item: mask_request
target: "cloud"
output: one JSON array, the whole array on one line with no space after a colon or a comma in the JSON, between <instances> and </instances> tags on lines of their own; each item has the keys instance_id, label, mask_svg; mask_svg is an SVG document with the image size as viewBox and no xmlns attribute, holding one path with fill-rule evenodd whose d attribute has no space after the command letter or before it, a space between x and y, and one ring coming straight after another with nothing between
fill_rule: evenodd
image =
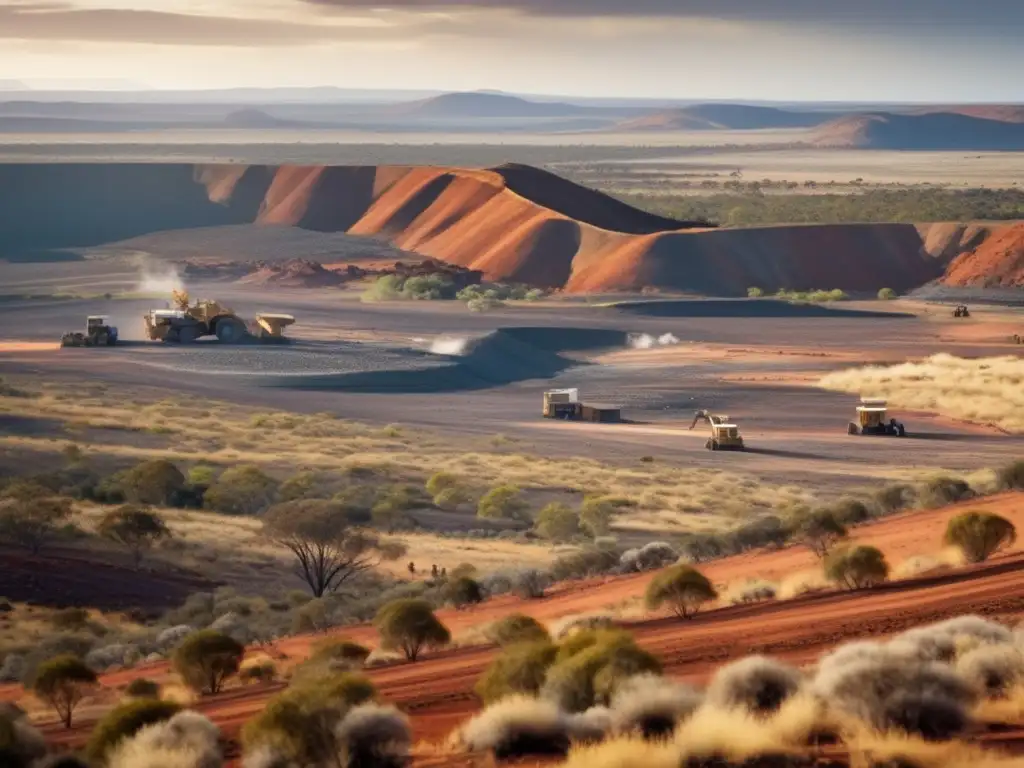
<instances>
[{"instance_id":1,"label":"cloud","mask_svg":"<svg viewBox=\"0 0 1024 768\"><path fill-rule=\"evenodd\" d=\"M28 2L14 5L0 5L0 40L32 40L78 42L135 43L161 45L176 45L245 47L305 45L344 40L360 41L391 37L401 33L386 26L370 28L339 23L306 23L275 19L204 15L140 9L83 7L57 2Z\"/></svg>"}]
</instances>

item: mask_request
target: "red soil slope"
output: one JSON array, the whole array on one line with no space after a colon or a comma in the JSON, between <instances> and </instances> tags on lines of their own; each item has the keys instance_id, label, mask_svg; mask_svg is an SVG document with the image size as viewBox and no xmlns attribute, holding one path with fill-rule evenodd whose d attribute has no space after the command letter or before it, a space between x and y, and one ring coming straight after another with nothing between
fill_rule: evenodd
<instances>
[{"instance_id":1,"label":"red soil slope","mask_svg":"<svg viewBox=\"0 0 1024 768\"><path fill-rule=\"evenodd\" d=\"M648 286L713 294L742 295L751 284L767 289L825 287L870 292L886 285L902 292L941 276L942 267L925 249L921 233L912 225L792 226L737 230L713 230L654 216L540 170L523 166L505 166L493 169L293 167L274 169L257 216L260 222L383 237L401 248L483 272L486 279L525 282L575 292L634 290ZM236 167L205 167L199 176L219 202L231 199L231 186L245 184Z\"/></svg>"},{"instance_id":2,"label":"red soil slope","mask_svg":"<svg viewBox=\"0 0 1024 768\"><path fill-rule=\"evenodd\" d=\"M942 282L950 286L1024 287L1024 223L1019 223L1002 229L973 250L960 255L950 263Z\"/></svg>"}]
</instances>

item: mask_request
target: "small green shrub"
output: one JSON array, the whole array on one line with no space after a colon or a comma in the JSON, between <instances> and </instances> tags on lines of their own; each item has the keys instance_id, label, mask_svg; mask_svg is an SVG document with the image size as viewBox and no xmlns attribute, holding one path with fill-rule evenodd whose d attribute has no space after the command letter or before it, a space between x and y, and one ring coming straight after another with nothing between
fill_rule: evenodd
<instances>
[{"instance_id":1,"label":"small green shrub","mask_svg":"<svg viewBox=\"0 0 1024 768\"><path fill-rule=\"evenodd\" d=\"M98 722L91 733L85 751L91 761L98 765L102 765L107 755L123 740L132 736L144 727L150 725L168 720L181 710L181 706L173 702L155 699L135 699L121 704L105 714Z\"/></svg>"},{"instance_id":2,"label":"small green shrub","mask_svg":"<svg viewBox=\"0 0 1024 768\"><path fill-rule=\"evenodd\" d=\"M172 653L172 667L188 687L200 694L217 694L227 679L237 674L244 654L244 646L229 636L213 630L202 630L186 637Z\"/></svg>"},{"instance_id":3,"label":"small green shrub","mask_svg":"<svg viewBox=\"0 0 1024 768\"><path fill-rule=\"evenodd\" d=\"M494 488L482 497L478 506L477 516L484 519L507 519L528 521L528 506L522 498L520 490L516 486L508 485L502 485Z\"/></svg>"},{"instance_id":4,"label":"small green shrub","mask_svg":"<svg viewBox=\"0 0 1024 768\"><path fill-rule=\"evenodd\" d=\"M383 647L387 650L401 650L408 661L415 662L423 648L443 646L449 644L451 638L448 630L435 616L431 605L424 600L410 599L399 599L384 605L378 612L374 620L374 624L380 634Z\"/></svg>"},{"instance_id":5,"label":"small green shrub","mask_svg":"<svg viewBox=\"0 0 1024 768\"><path fill-rule=\"evenodd\" d=\"M462 576L451 580L446 584L444 592L447 599L456 609L460 609L483 602L484 596L481 586L477 581L467 576Z\"/></svg>"},{"instance_id":6,"label":"small green shrub","mask_svg":"<svg viewBox=\"0 0 1024 768\"><path fill-rule=\"evenodd\" d=\"M543 686L547 672L554 661L558 649L548 641L518 642L507 647L493 659L476 683L474 690L485 704L490 704L505 697L516 694L537 694Z\"/></svg>"},{"instance_id":7,"label":"small green shrub","mask_svg":"<svg viewBox=\"0 0 1024 768\"><path fill-rule=\"evenodd\" d=\"M717 593L709 580L697 570L687 565L677 565L657 574L649 584L645 597L645 604L649 610L657 610L666 605L678 618L689 618L696 614L704 604L717 599Z\"/></svg>"},{"instance_id":8,"label":"small green shrub","mask_svg":"<svg viewBox=\"0 0 1024 768\"><path fill-rule=\"evenodd\" d=\"M997 470L997 485L1000 490L1024 490L1024 459L1013 462Z\"/></svg>"},{"instance_id":9,"label":"small green shrub","mask_svg":"<svg viewBox=\"0 0 1024 768\"><path fill-rule=\"evenodd\" d=\"M204 508L228 514L243 515L254 515L266 508L273 502L277 491L277 483L256 466L243 465L226 469L203 495Z\"/></svg>"},{"instance_id":10,"label":"small green shrub","mask_svg":"<svg viewBox=\"0 0 1024 768\"><path fill-rule=\"evenodd\" d=\"M747 296L750 298L758 298L764 296L764 292L761 288L754 286L747 288Z\"/></svg>"},{"instance_id":11,"label":"small green shrub","mask_svg":"<svg viewBox=\"0 0 1024 768\"><path fill-rule=\"evenodd\" d=\"M550 637L546 628L533 617L521 614L511 614L493 623L486 631L486 636L493 642L501 646L508 646L528 642L550 642Z\"/></svg>"},{"instance_id":12,"label":"small green shrub","mask_svg":"<svg viewBox=\"0 0 1024 768\"><path fill-rule=\"evenodd\" d=\"M898 295L896 291L888 287L884 287L879 290L877 294L877 299L885 301L897 299Z\"/></svg>"},{"instance_id":13,"label":"small green shrub","mask_svg":"<svg viewBox=\"0 0 1024 768\"><path fill-rule=\"evenodd\" d=\"M159 684L154 681L144 678L136 678L129 683L125 689L125 694L133 698L160 699L161 689Z\"/></svg>"},{"instance_id":14,"label":"small green shrub","mask_svg":"<svg viewBox=\"0 0 1024 768\"><path fill-rule=\"evenodd\" d=\"M79 658L71 654L65 654L51 659L40 664L35 671L31 687L34 694L53 708L66 728L71 728L73 712L85 696L95 688L98 682L96 673Z\"/></svg>"},{"instance_id":15,"label":"small green shrub","mask_svg":"<svg viewBox=\"0 0 1024 768\"><path fill-rule=\"evenodd\" d=\"M538 534L547 539L555 541L567 541L580 534L579 515L566 505L558 502L554 502L547 505L539 512L535 524L535 528Z\"/></svg>"},{"instance_id":16,"label":"small green shrub","mask_svg":"<svg viewBox=\"0 0 1024 768\"><path fill-rule=\"evenodd\" d=\"M824 565L825 574L828 579L849 589L860 589L880 584L888 578L889 567L882 552L877 548L865 545L859 545L834 551L825 558Z\"/></svg>"},{"instance_id":17,"label":"small green shrub","mask_svg":"<svg viewBox=\"0 0 1024 768\"><path fill-rule=\"evenodd\" d=\"M1009 520L994 514L976 511L969 511L956 516L949 520L944 536L944 543L948 546L953 546L959 549L969 563L979 563L985 561L1000 550L1010 546L1016 541L1016 528Z\"/></svg>"},{"instance_id":18,"label":"small green shrub","mask_svg":"<svg viewBox=\"0 0 1024 768\"><path fill-rule=\"evenodd\" d=\"M800 521L797 530L797 537L819 559L823 558L841 541L847 537L847 529L837 518L835 513L828 509L820 509L812 512Z\"/></svg>"}]
</instances>

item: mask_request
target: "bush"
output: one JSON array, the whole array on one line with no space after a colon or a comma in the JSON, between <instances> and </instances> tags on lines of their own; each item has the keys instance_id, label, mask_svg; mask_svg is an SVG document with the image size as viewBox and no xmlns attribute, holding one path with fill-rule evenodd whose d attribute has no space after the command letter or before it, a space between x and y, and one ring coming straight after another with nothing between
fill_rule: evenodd
<instances>
[{"instance_id":1,"label":"bush","mask_svg":"<svg viewBox=\"0 0 1024 768\"><path fill-rule=\"evenodd\" d=\"M172 658L172 667L188 687L200 694L215 694L220 691L225 681L238 672L244 653L244 647L237 641L229 636L213 630L203 630L188 636L174 651Z\"/></svg>"},{"instance_id":2,"label":"bush","mask_svg":"<svg viewBox=\"0 0 1024 768\"><path fill-rule=\"evenodd\" d=\"M611 573L618 569L620 562L621 555L612 542L610 548L605 549L596 547L601 542L595 542L595 548L589 548L558 557L550 567L551 578L557 581L564 581L572 579L579 579Z\"/></svg>"},{"instance_id":3,"label":"bush","mask_svg":"<svg viewBox=\"0 0 1024 768\"><path fill-rule=\"evenodd\" d=\"M750 298L758 298L763 297L764 293L763 289L756 287L749 287L747 290L747 296Z\"/></svg>"},{"instance_id":4,"label":"bush","mask_svg":"<svg viewBox=\"0 0 1024 768\"><path fill-rule=\"evenodd\" d=\"M880 289L877 294L877 298L882 301L895 299L899 296L893 289L886 287Z\"/></svg>"},{"instance_id":5,"label":"bush","mask_svg":"<svg viewBox=\"0 0 1024 768\"><path fill-rule=\"evenodd\" d=\"M482 588L478 582L466 575L449 581L446 585L444 590L446 598L457 610L465 607L483 602L484 598Z\"/></svg>"},{"instance_id":6,"label":"bush","mask_svg":"<svg viewBox=\"0 0 1024 768\"><path fill-rule=\"evenodd\" d=\"M204 507L211 510L234 515L255 515L270 505L275 498L277 483L256 466L244 465L226 469L207 490L203 498Z\"/></svg>"},{"instance_id":7,"label":"bush","mask_svg":"<svg viewBox=\"0 0 1024 768\"><path fill-rule=\"evenodd\" d=\"M615 629L616 625L612 616L605 614L596 613L594 614L572 615L563 617L552 624L550 630L551 634L556 640L561 641L579 632Z\"/></svg>"},{"instance_id":8,"label":"bush","mask_svg":"<svg viewBox=\"0 0 1024 768\"><path fill-rule=\"evenodd\" d=\"M613 696L610 704L612 729L617 735L626 736L637 734L646 739L666 739L672 734L678 724L693 714L703 701L703 695L688 686L651 675L642 675L624 681Z\"/></svg>"},{"instance_id":9,"label":"bush","mask_svg":"<svg viewBox=\"0 0 1024 768\"><path fill-rule=\"evenodd\" d=\"M824 509L811 512L798 526L797 533L798 539L820 559L825 558L832 549L847 536L847 530L831 510Z\"/></svg>"},{"instance_id":10,"label":"bush","mask_svg":"<svg viewBox=\"0 0 1024 768\"><path fill-rule=\"evenodd\" d=\"M309 661L315 663L327 663L336 668L349 669L361 667L370 655L370 650L362 645L346 639L333 639L314 644Z\"/></svg>"},{"instance_id":11,"label":"bush","mask_svg":"<svg viewBox=\"0 0 1024 768\"><path fill-rule=\"evenodd\" d=\"M84 697L96 687L98 681L96 673L79 658L69 653L54 658L40 664L36 670L31 686L34 694L53 708L66 728L71 728L74 710Z\"/></svg>"},{"instance_id":12,"label":"bush","mask_svg":"<svg viewBox=\"0 0 1024 768\"><path fill-rule=\"evenodd\" d=\"M5 500L0 500L0 541L27 549L34 555L38 555L44 546L59 538L62 530L73 512L70 499L55 497L46 489L36 486L36 490L25 484L20 484L27 494L10 496Z\"/></svg>"},{"instance_id":13,"label":"bush","mask_svg":"<svg viewBox=\"0 0 1024 768\"><path fill-rule=\"evenodd\" d=\"M997 487L1001 490L1024 490L1024 459L1011 463L997 470L996 477Z\"/></svg>"},{"instance_id":14,"label":"bush","mask_svg":"<svg viewBox=\"0 0 1024 768\"><path fill-rule=\"evenodd\" d=\"M523 599L539 599L543 597L546 590L550 583L549 576L537 569L528 568L517 571L512 578L512 589L516 595Z\"/></svg>"},{"instance_id":15,"label":"bush","mask_svg":"<svg viewBox=\"0 0 1024 768\"><path fill-rule=\"evenodd\" d=\"M592 538L604 537L609 533L611 522L614 516L615 507L612 501L603 497L588 497L583 502L579 515L579 527Z\"/></svg>"},{"instance_id":16,"label":"bush","mask_svg":"<svg viewBox=\"0 0 1024 768\"><path fill-rule=\"evenodd\" d=\"M456 487L460 485L458 477L451 473L442 471L436 473L429 478L425 485L427 492L434 496L449 488Z\"/></svg>"},{"instance_id":17,"label":"bush","mask_svg":"<svg viewBox=\"0 0 1024 768\"><path fill-rule=\"evenodd\" d=\"M524 521L528 521L528 506L521 496L521 492L517 487L510 485L505 485L493 488L481 498L478 507L477 516L483 519L508 519Z\"/></svg>"},{"instance_id":18,"label":"bush","mask_svg":"<svg viewBox=\"0 0 1024 768\"><path fill-rule=\"evenodd\" d=\"M267 660L264 661L242 666L239 673L239 678L242 683L247 684L270 683L276 680L278 672L277 668L273 661Z\"/></svg>"},{"instance_id":19,"label":"bush","mask_svg":"<svg viewBox=\"0 0 1024 768\"><path fill-rule=\"evenodd\" d=\"M1016 529L1011 522L1000 516L986 512L970 511L957 515L949 520L944 537L944 543L948 546L954 546L960 550L968 562L973 563L983 562L1002 549L1011 546L1016 540Z\"/></svg>"},{"instance_id":20,"label":"bush","mask_svg":"<svg viewBox=\"0 0 1024 768\"><path fill-rule=\"evenodd\" d=\"M89 619L89 614L86 609L77 607L69 607L57 611L50 618L50 623L54 628L62 630L79 630L84 629Z\"/></svg>"},{"instance_id":21,"label":"bush","mask_svg":"<svg viewBox=\"0 0 1024 768\"><path fill-rule=\"evenodd\" d=\"M155 459L141 463L125 473L120 481L120 485L126 500L138 504L164 506L173 506L178 502L179 496L185 489L187 484L184 475L173 463L165 459Z\"/></svg>"},{"instance_id":22,"label":"bush","mask_svg":"<svg viewBox=\"0 0 1024 768\"><path fill-rule=\"evenodd\" d=\"M859 499L853 498L845 498L833 505L830 509L834 517L841 525L846 526L857 525L869 521L873 516L868 504Z\"/></svg>"},{"instance_id":23,"label":"bush","mask_svg":"<svg viewBox=\"0 0 1024 768\"><path fill-rule=\"evenodd\" d=\"M545 681L547 672L555 659L557 648L548 641L541 640L533 642L521 642L507 647L492 660L474 686L474 690L485 704L490 704L509 696L520 694L537 694L541 689Z\"/></svg>"},{"instance_id":24,"label":"bush","mask_svg":"<svg viewBox=\"0 0 1024 768\"><path fill-rule=\"evenodd\" d=\"M918 503L922 508L931 509L943 507L971 498L975 495L967 482L962 479L948 476L938 476L929 479L918 491Z\"/></svg>"},{"instance_id":25,"label":"bush","mask_svg":"<svg viewBox=\"0 0 1024 768\"><path fill-rule=\"evenodd\" d=\"M10 768L33 768L46 755L47 747L45 740L20 709L12 704L0 704L0 764Z\"/></svg>"},{"instance_id":26,"label":"bush","mask_svg":"<svg viewBox=\"0 0 1024 768\"><path fill-rule=\"evenodd\" d=\"M883 514L893 514L909 507L916 503L917 494L914 488L908 484L896 483L885 486L875 494L875 501Z\"/></svg>"},{"instance_id":27,"label":"bush","mask_svg":"<svg viewBox=\"0 0 1024 768\"><path fill-rule=\"evenodd\" d=\"M850 589L866 588L883 582L888 578L889 568L882 552L873 546L860 545L838 550L827 556L824 563L825 574L828 579Z\"/></svg>"},{"instance_id":28,"label":"bush","mask_svg":"<svg viewBox=\"0 0 1024 768\"><path fill-rule=\"evenodd\" d=\"M564 541L572 539L580 533L579 520L579 515L563 503L554 502L544 507L539 513L535 522L537 533L543 537L555 541Z\"/></svg>"},{"instance_id":29,"label":"bush","mask_svg":"<svg viewBox=\"0 0 1024 768\"><path fill-rule=\"evenodd\" d=\"M616 691L619 684L628 679L646 673L661 674L661 665L655 657L636 646L631 636L623 632L578 632L560 645L555 663L549 671L542 692L543 696L556 702L567 712L582 712L596 704L607 704Z\"/></svg>"},{"instance_id":30,"label":"bush","mask_svg":"<svg viewBox=\"0 0 1024 768\"><path fill-rule=\"evenodd\" d=\"M629 550L622 554L620 560L620 567L624 572L641 571L647 571L661 568L676 562L679 557L678 553L672 545L666 542L652 542L641 548Z\"/></svg>"},{"instance_id":31,"label":"bush","mask_svg":"<svg viewBox=\"0 0 1024 768\"><path fill-rule=\"evenodd\" d=\"M511 614L495 622L488 627L485 634L488 639L500 646L507 646L525 642L546 642L550 641L549 633L542 624L532 617L521 614Z\"/></svg>"},{"instance_id":32,"label":"bush","mask_svg":"<svg viewBox=\"0 0 1024 768\"><path fill-rule=\"evenodd\" d=\"M367 703L352 708L335 728L334 733L341 754L345 756L345 768L404 768L409 762L409 752L411 741L411 732L408 719L394 707Z\"/></svg>"},{"instance_id":33,"label":"bush","mask_svg":"<svg viewBox=\"0 0 1024 768\"><path fill-rule=\"evenodd\" d=\"M957 660L956 669L959 674L985 696L989 698L1003 698L1012 690L1024 682L1024 651L1011 645L982 645L966 653Z\"/></svg>"},{"instance_id":34,"label":"bush","mask_svg":"<svg viewBox=\"0 0 1024 768\"><path fill-rule=\"evenodd\" d=\"M161 689L159 684L151 680L144 678L136 678L129 683L125 689L125 694L133 698L160 699Z\"/></svg>"},{"instance_id":35,"label":"bush","mask_svg":"<svg viewBox=\"0 0 1024 768\"><path fill-rule=\"evenodd\" d=\"M107 762L108 768L219 768L223 764L219 743L220 731L210 720L198 713L190 711L181 711L164 721L145 726L119 744L111 753Z\"/></svg>"},{"instance_id":36,"label":"bush","mask_svg":"<svg viewBox=\"0 0 1024 768\"><path fill-rule=\"evenodd\" d=\"M839 710L857 718L880 732L902 731L931 741L951 738L962 732L968 722L968 710L974 704L975 696L969 684L945 665L930 662L922 663L895 656L884 656L877 659L866 659L842 665L834 664L820 671L814 683L815 692Z\"/></svg>"},{"instance_id":37,"label":"bush","mask_svg":"<svg viewBox=\"0 0 1024 768\"><path fill-rule=\"evenodd\" d=\"M123 740L132 736L145 726L169 720L181 710L180 706L173 702L154 699L137 699L123 703L106 713L98 722L91 734L85 751L90 760L98 764L104 764L108 753Z\"/></svg>"},{"instance_id":38,"label":"bush","mask_svg":"<svg viewBox=\"0 0 1024 768\"><path fill-rule=\"evenodd\" d=\"M711 582L697 570L687 565L677 565L655 576L648 586L645 596L645 605L650 610L659 610L664 606L669 608L677 617L685 619L694 616L703 605L716 599L717 594Z\"/></svg>"},{"instance_id":39,"label":"bush","mask_svg":"<svg viewBox=\"0 0 1024 768\"><path fill-rule=\"evenodd\" d=\"M430 604L424 600L410 599L400 599L384 605L378 612L374 620L374 624L381 636L382 646L385 650L401 650L408 661L414 662L424 647L437 647L447 645L451 640L449 631L436 617Z\"/></svg>"},{"instance_id":40,"label":"bush","mask_svg":"<svg viewBox=\"0 0 1024 768\"><path fill-rule=\"evenodd\" d=\"M707 701L709 705L724 709L737 709L759 717L767 717L777 712L786 701L800 690L802 679L799 671L789 666L762 656L751 656L719 668L707 690Z\"/></svg>"},{"instance_id":41,"label":"bush","mask_svg":"<svg viewBox=\"0 0 1024 768\"><path fill-rule=\"evenodd\" d=\"M496 760L504 760L531 755L564 756L571 745L566 718L555 704L523 695L504 699L491 705L463 726L460 733L461 742L470 752L490 751Z\"/></svg>"}]
</instances>

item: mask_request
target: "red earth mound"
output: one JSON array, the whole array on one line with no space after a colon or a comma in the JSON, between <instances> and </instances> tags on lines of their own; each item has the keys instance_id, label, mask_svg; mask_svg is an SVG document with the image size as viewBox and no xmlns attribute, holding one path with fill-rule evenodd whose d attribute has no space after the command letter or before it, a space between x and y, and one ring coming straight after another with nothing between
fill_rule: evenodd
<instances>
[{"instance_id":1,"label":"red earth mound","mask_svg":"<svg viewBox=\"0 0 1024 768\"><path fill-rule=\"evenodd\" d=\"M795 226L737 230L714 230L654 216L540 170L523 166L505 166L493 169L289 167L274 170L257 216L260 222L383 237L400 248L483 272L485 279L521 282L574 292L636 290L647 286L712 294L738 295L754 284L765 289L826 287L869 292L885 286L904 291L941 276L942 266L925 250L920 231L912 225ZM230 200L234 186L246 188L245 178L233 167L204 167L200 177L221 202Z\"/></svg>"},{"instance_id":2,"label":"red earth mound","mask_svg":"<svg viewBox=\"0 0 1024 768\"><path fill-rule=\"evenodd\" d=\"M319 263L301 259L294 259L281 263L265 263L256 265L254 270L237 281L241 283L261 285L276 285L282 287L328 287L343 284L348 278L342 273L326 269Z\"/></svg>"},{"instance_id":3,"label":"red earth mound","mask_svg":"<svg viewBox=\"0 0 1024 768\"><path fill-rule=\"evenodd\" d=\"M955 286L1010 287L1024 287L1024 223L1019 223L1003 229L986 240L975 249L960 255L950 263L942 280L943 284Z\"/></svg>"}]
</instances>

